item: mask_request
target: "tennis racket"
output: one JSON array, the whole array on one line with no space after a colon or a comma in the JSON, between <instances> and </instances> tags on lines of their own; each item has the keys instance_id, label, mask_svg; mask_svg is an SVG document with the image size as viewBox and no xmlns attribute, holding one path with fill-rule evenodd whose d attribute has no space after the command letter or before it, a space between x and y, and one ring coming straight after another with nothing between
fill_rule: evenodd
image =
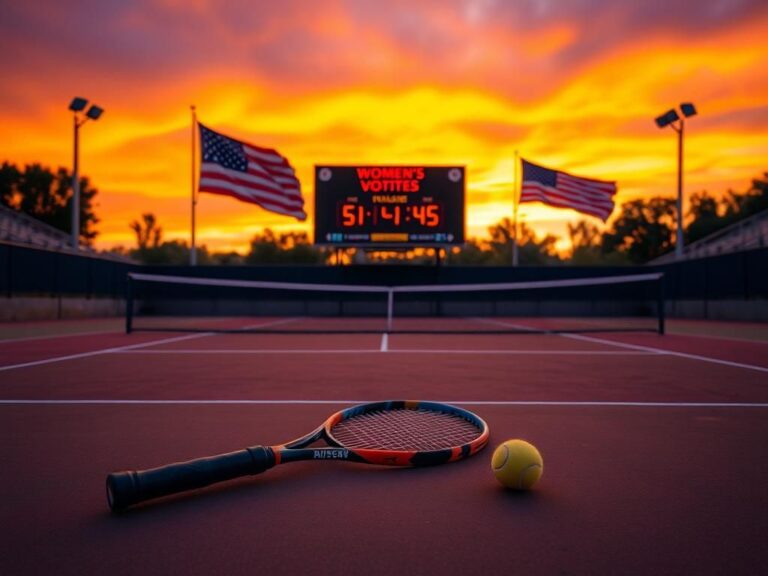
<instances>
[{"instance_id":1,"label":"tennis racket","mask_svg":"<svg viewBox=\"0 0 768 576\"><path fill-rule=\"evenodd\" d=\"M259 474L279 464L304 460L341 460L391 466L427 466L456 461L473 455L485 447L489 438L489 428L482 419L467 410L441 403L417 401L386 401L359 405L335 413L311 433L285 444L274 446L254 446L235 452L173 464L143 471L125 471L109 474L106 481L108 502L111 509L118 512L141 502L201 487L247 475ZM309 447L317 441L325 441L328 447Z\"/></svg>"}]
</instances>

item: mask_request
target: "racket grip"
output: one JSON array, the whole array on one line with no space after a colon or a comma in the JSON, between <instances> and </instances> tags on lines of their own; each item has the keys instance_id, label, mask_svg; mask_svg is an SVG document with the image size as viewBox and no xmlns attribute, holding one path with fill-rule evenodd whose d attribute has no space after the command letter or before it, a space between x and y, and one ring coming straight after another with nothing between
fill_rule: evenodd
<instances>
[{"instance_id":1,"label":"racket grip","mask_svg":"<svg viewBox=\"0 0 768 576\"><path fill-rule=\"evenodd\" d=\"M168 495L203 487L242 476L259 474L275 465L275 456L271 447L255 446L240 451L178 463L141 471L122 471L109 474L106 481L108 503L112 511L119 512L138 503Z\"/></svg>"}]
</instances>

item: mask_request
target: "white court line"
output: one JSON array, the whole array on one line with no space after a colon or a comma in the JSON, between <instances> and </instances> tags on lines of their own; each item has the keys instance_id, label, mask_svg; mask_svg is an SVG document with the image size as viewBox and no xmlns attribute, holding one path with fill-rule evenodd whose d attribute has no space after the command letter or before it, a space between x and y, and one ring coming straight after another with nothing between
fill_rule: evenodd
<instances>
[{"instance_id":1,"label":"white court line","mask_svg":"<svg viewBox=\"0 0 768 576\"><path fill-rule=\"evenodd\" d=\"M158 340L120 347L116 347L52 358L12 365L4 366L0 366L0 372L14 369L31 367L70 360L83 358L112 353L119 353L155 345L164 344L200 338L218 334L214 332L203 332L194 334ZM284 319L275 321L253 325L252 328L281 324L294 320L292 319Z\"/></svg>"},{"instance_id":2,"label":"white court line","mask_svg":"<svg viewBox=\"0 0 768 576\"><path fill-rule=\"evenodd\" d=\"M14 369L30 367L71 360L130 350L152 345L169 343L208 336L212 333L202 333L158 340L127 346L104 349L82 353L45 359L36 361L12 365L0 366L0 372Z\"/></svg>"},{"instance_id":3,"label":"white court line","mask_svg":"<svg viewBox=\"0 0 768 576\"><path fill-rule=\"evenodd\" d=\"M520 324L504 321L492 320L488 318L479 317L475 317L470 319L482 323L493 325L513 328L529 332L541 333L543 330L534 328Z\"/></svg>"},{"instance_id":4,"label":"white court line","mask_svg":"<svg viewBox=\"0 0 768 576\"><path fill-rule=\"evenodd\" d=\"M294 318L289 318L267 322L262 322L242 327L242 331L243 330L255 329L264 327L280 325L299 321L304 319L307 317L292 317Z\"/></svg>"},{"instance_id":5,"label":"white court line","mask_svg":"<svg viewBox=\"0 0 768 576\"><path fill-rule=\"evenodd\" d=\"M126 400L94 399L0 399L0 405L109 405L272 405L357 405L371 402L371 400L217 400L212 399L192 400L150 400L144 399ZM768 403L720 402L663 402L617 401L516 401L436 400L442 403L465 406L498 406L585 407L617 407L680 408L768 408Z\"/></svg>"},{"instance_id":6,"label":"white court line","mask_svg":"<svg viewBox=\"0 0 768 576\"><path fill-rule=\"evenodd\" d=\"M711 363L768 373L768 367L759 366L718 359L709 357L644 346L629 344L603 339L574 334L561 334L561 336L568 338L590 342L604 344L640 351L657 352L662 354Z\"/></svg>"},{"instance_id":7,"label":"white court line","mask_svg":"<svg viewBox=\"0 0 768 576\"><path fill-rule=\"evenodd\" d=\"M381 346L380 347L380 352L387 352L388 350L388 332L387 334L386 332L382 334Z\"/></svg>"},{"instance_id":8,"label":"white court line","mask_svg":"<svg viewBox=\"0 0 768 576\"><path fill-rule=\"evenodd\" d=\"M768 373L768 368L754 365L735 362L679 352L658 348L623 343L605 339L566 333L559 333L556 335L566 338L607 345L638 351L646 352L679 357L711 363ZM507 325L511 327L524 328L521 325L499 321L495 321L489 320L490 323L501 325Z\"/></svg>"},{"instance_id":9,"label":"white court line","mask_svg":"<svg viewBox=\"0 0 768 576\"><path fill-rule=\"evenodd\" d=\"M637 356L660 355L660 352L625 350L620 351L612 350L520 350L516 349L504 350L485 350L439 349L418 349L414 350L402 349L389 349L384 337L380 349L228 349L174 349L152 350L117 350L117 354L165 354L170 355L181 354L198 355L209 354L213 355L222 354L278 355L283 354L317 354L321 355L334 354L355 354L359 353L374 354L385 352L391 354L461 354L470 355L474 354L483 355L572 355L595 356Z\"/></svg>"},{"instance_id":10,"label":"white court line","mask_svg":"<svg viewBox=\"0 0 768 576\"><path fill-rule=\"evenodd\" d=\"M68 338L82 336L88 336L110 334L119 334L124 333L124 328L116 328L116 329L58 334L41 335L18 338L0 338L0 344L50 339ZM277 324L303 319L298 317L297 318L274 322ZM245 330L260 327L261 323L244 327ZM183 332L183 328L179 330Z\"/></svg>"},{"instance_id":11,"label":"white court line","mask_svg":"<svg viewBox=\"0 0 768 576\"><path fill-rule=\"evenodd\" d=\"M687 333L676 329L674 327L666 329L666 334L674 336L679 336L693 338L719 340L764 345L768 346L768 340L763 340L725 336L699 334ZM530 329L530 331L548 333L546 329ZM514 324L509 325L518 328L524 328L523 326ZM555 335L563 335L562 331L558 333L550 332L549 333ZM599 325L598 321L592 324Z\"/></svg>"}]
</instances>

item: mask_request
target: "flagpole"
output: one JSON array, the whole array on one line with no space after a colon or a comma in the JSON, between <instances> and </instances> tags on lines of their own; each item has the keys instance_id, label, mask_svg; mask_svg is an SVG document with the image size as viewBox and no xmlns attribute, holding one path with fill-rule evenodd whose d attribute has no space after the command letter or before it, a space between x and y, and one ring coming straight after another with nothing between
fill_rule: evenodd
<instances>
[{"instance_id":1,"label":"flagpole","mask_svg":"<svg viewBox=\"0 0 768 576\"><path fill-rule=\"evenodd\" d=\"M514 229L513 238L513 248L512 263L513 267L518 267L518 213L519 195L518 193L520 181L520 158L518 150L515 150L514 165L514 176L513 199L513 225Z\"/></svg>"},{"instance_id":2,"label":"flagpole","mask_svg":"<svg viewBox=\"0 0 768 576\"><path fill-rule=\"evenodd\" d=\"M195 168L196 160L196 142L195 133L197 125L196 114L196 108L194 104L190 106L192 120L191 125L191 235L190 266L196 266L197 262L196 245L196 205L197 201L195 188L196 174Z\"/></svg>"}]
</instances>

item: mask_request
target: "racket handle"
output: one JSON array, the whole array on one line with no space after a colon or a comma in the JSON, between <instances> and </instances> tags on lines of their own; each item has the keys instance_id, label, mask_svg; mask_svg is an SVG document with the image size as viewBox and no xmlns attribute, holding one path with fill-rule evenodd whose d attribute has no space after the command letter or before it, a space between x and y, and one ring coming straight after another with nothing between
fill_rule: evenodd
<instances>
[{"instance_id":1,"label":"racket handle","mask_svg":"<svg viewBox=\"0 0 768 576\"><path fill-rule=\"evenodd\" d=\"M118 512L144 501L197 488L247 475L253 475L261 473L275 465L275 455L271 448L260 446L255 446L240 451L178 463L142 471L123 471L109 474L106 481L108 503L113 512Z\"/></svg>"}]
</instances>

